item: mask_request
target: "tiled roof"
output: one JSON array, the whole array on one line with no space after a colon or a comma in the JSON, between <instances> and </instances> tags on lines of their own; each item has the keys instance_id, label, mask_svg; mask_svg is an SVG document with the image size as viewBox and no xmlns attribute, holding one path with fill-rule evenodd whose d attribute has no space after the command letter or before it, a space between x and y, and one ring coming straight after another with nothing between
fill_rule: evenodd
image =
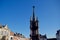
<instances>
[{"instance_id":1,"label":"tiled roof","mask_svg":"<svg viewBox=\"0 0 60 40\"><path fill-rule=\"evenodd\" d=\"M10 32L10 35L13 36L14 34L14 32Z\"/></svg>"}]
</instances>

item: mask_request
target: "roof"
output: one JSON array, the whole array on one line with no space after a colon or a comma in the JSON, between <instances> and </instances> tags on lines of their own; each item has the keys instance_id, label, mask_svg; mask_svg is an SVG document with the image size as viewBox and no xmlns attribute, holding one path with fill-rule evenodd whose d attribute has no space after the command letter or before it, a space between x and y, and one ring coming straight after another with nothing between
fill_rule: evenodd
<instances>
[{"instance_id":1,"label":"roof","mask_svg":"<svg viewBox=\"0 0 60 40\"><path fill-rule=\"evenodd\" d=\"M46 35L47 34L43 35L40 34L40 38L47 38Z\"/></svg>"},{"instance_id":2,"label":"roof","mask_svg":"<svg viewBox=\"0 0 60 40\"><path fill-rule=\"evenodd\" d=\"M60 29L58 30L57 31L56 35L59 34L60 30Z\"/></svg>"},{"instance_id":3,"label":"roof","mask_svg":"<svg viewBox=\"0 0 60 40\"><path fill-rule=\"evenodd\" d=\"M10 35L13 36L14 34L14 32L10 32Z\"/></svg>"},{"instance_id":4,"label":"roof","mask_svg":"<svg viewBox=\"0 0 60 40\"><path fill-rule=\"evenodd\" d=\"M50 39L46 39L49 40L58 40L55 38L48 38Z\"/></svg>"}]
</instances>

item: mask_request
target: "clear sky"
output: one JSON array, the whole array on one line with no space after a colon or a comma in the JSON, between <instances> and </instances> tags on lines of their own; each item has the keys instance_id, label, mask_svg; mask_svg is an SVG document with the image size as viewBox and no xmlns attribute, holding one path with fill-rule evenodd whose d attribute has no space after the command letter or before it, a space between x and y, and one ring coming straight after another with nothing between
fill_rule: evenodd
<instances>
[{"instance_id":1,"label":"clear sky","mask_svg":"<svg viewBox=\"0 0 60 40\"><path fill-rule=\"evenodd\" d=\"M59 28L60 30L60 0L0 0L0 24L5 25L3 24L7 24L11 31L21 33L27 37L29 37L30 33L30 16L32 16L32 6L35 5L35 15L38 17L39 21L39 33L43 35L44 34L46 34L48 38L55 37L56 32Z\"/></svg>"}]
</instances>

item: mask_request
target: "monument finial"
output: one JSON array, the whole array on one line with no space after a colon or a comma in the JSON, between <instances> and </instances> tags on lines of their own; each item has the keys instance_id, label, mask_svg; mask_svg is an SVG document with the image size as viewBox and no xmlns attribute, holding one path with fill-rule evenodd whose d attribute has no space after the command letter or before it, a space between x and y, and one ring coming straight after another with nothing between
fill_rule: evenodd
<instances>
[{"instance_id":1,"label":"monument finial","mask_svg":"<svg viewBox=\"0 0 60 40\"><path fill-rule=\"evenodd\" d=\"M35 20L35 16L34 11L35 6L33 6L33 20Z\"/></svg>"}]
</instances>

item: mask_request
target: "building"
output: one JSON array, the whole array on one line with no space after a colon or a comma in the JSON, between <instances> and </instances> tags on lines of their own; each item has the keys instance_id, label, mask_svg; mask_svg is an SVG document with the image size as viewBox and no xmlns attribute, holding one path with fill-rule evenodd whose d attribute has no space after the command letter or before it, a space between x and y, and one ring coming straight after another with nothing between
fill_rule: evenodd
<instances>
[{"instance_id":1,"label":"building","mask_svg":"<svg viewBox=\"0 0 60 40\"><path fill-rule=\"evenodd\" d=\"M8 27L6 26L8 25L0 25L0 40L4 38L4 39L9 40L10 38L10 31Z\"/></svg>"},{"instance_id":2,"label":"building","mask_svg":"<svg viewBox=\"0 0 60 40\"><path fill-rule=\"evenodd\" d=\"M0 25L0 40L28 40L30 38L25 38L25 36L19 33L15 33L10 30L7 25Z\"/></svg>"},{"instance_id":3,"label":"building","mask_svg":"<svg viewBox=\"0 0 60 40\"><path fill-rule=\"evenodd\" d=\"M58 40L55 38L48 38L50 39L46 39L49 40Z\"/></svg>"},{"instance_id":4,"label":"building","mask_svg":"<svg viewBox=\"0 0 60 40\"><path fill-rule=\"evenodd\" d=\"M57 40L60 40L60 29L58 30L57 31L56 36Z\"/></svg>"},{"instance_id":5,"label":"building","mask_svg":"<svg viewBox=\"0 0 60 40\"><path fill-rule=\"evenodd\" d=\"M33 5L33 16L30 20L30 40L40 40L38 28L38 19L36 19L34 13L34 9L35 7Z\"/></svg>"},{"instance_id":6,"label":"building","mask_svg":"<svg viewBox=\"0 0 60 40\"><path fill-rule=\"evenodd\" d=\"M58 30L57 30L56 34L56 38L49 38L46 40L60 40L60 29Z\"/></svg>"},{"instance_id":7,"label":"building","mask_svg":"<svg viewBox=\"0 0 60 40\"><path fill-rule=\"evenodd\" d=\"M45 33L45 35L41 35L40 33L40 40L47 40L47 37Z\"/></svg>"},{"instance_id":8,"label":"building","mask_svg":"<svg viewBox=\"0 0 60 40\"><path fill-rule=\"evenodd\" d=\"M39 34L39 30L38 32L39 28L38 23L38 18L36 18L34 14L34 10L35 6L33 6L33 15L30 20L30 40L47 40L47 39L46 35L43 35Z\"/></svg>"}]
</instances>

